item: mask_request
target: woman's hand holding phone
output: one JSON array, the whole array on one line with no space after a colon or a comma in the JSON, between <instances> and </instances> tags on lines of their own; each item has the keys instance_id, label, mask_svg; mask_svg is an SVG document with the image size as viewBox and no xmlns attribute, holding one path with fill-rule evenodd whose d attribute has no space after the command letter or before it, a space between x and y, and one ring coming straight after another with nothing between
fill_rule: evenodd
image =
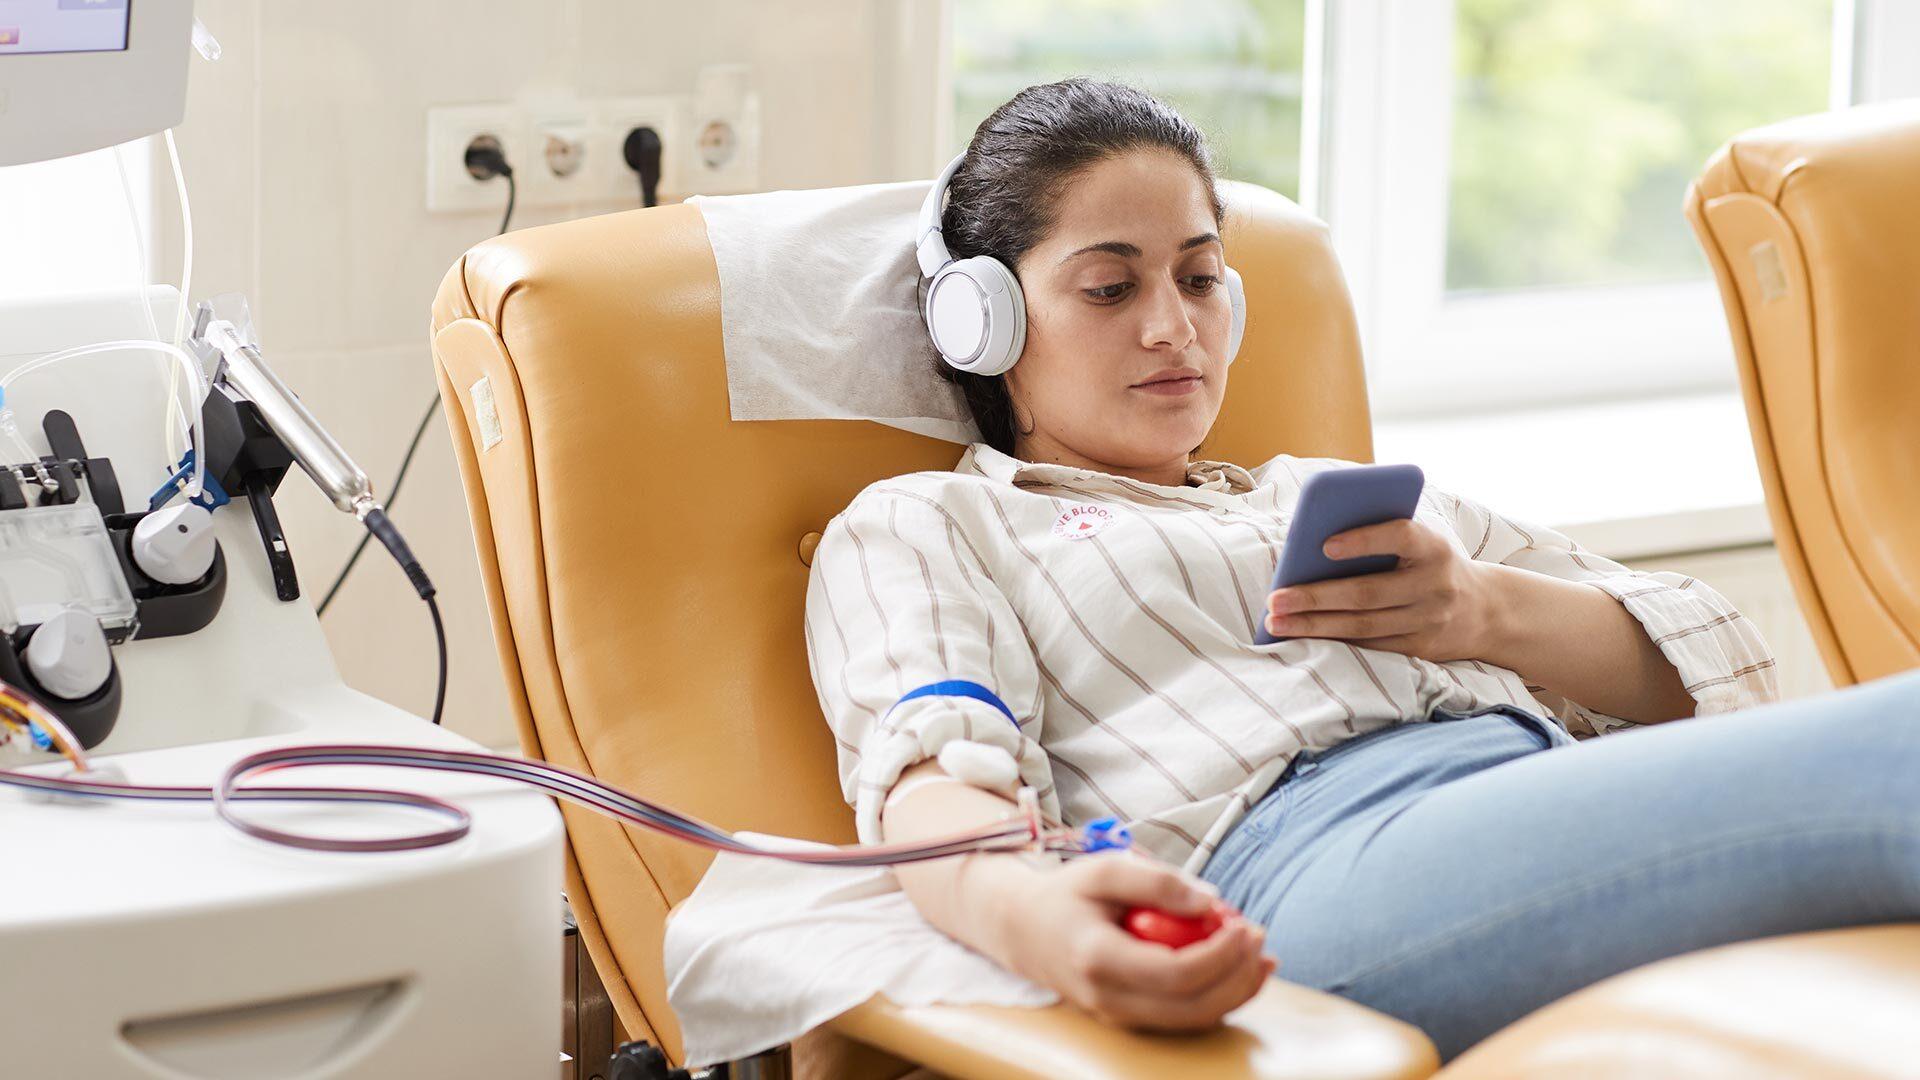
<instances>
[{"instance_id":1,"label":"woman's hand holding phone","mask_svg":"<svg viewBox=\"0 0 1920 1080\"><path fill-rule=\"evenodd\" d=\"M1328 558L1345 559L1368 555L1398 555L1397 569L1275 589L1268 596L1267 630L1275 636L1329 638L1435 661L1482 658L1493 654L1500 606L1496 600L1499 567L1472 561L1432 527L1410 518L1356 528L1332 536L1323 547Z\"/></svg>"}]
</instances>

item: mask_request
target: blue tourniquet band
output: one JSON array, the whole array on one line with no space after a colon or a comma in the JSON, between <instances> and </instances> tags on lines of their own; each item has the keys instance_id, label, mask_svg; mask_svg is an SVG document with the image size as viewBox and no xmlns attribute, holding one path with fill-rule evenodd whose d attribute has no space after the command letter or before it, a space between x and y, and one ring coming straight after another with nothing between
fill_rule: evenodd
<instances>
[{"instance_id":1,"label":"blue tourniquet band","mask_svg":"<svg viewBox=\"0 0 1920 1080\"><path fill-rule=\"evenodd\" d=\"M909 700L927 696L956 696L969 697L990 704L1003 714L1018 730L1018 721L1005 703L988 688L978 683L966 680L947 680L921 686L905 694L896 702L894 707Z\"/></svg>"}]
</instances>

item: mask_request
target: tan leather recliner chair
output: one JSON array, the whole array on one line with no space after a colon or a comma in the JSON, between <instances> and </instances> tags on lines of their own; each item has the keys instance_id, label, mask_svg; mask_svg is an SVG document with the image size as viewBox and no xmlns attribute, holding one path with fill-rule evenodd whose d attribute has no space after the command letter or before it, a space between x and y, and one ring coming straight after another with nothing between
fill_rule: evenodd
<instances>
[{"instance_id":1,"label":"tan leather recliner chair","mask_svg":"<svg viewBox=\"0 0 1920 1080\"><path fill-rule=\"evenodd\" d=\"M1809 625L1836 686L1868 680L1920 665L1920 100L1840 110L1767 126L1740 135L1716 152L1687 194L1686 214L1715 271L1726 310L1776 541Z\"/></svg>"},{"instance_id":2,"label":"tan leather recliner chair","mask_svg":"<svg viewBox=\"0 0 1920 1080\"><path fill-rule=\"evenodd\" d=\"M870 482L908 471L951 468L964 448L863 421L730 422L716 269L698 208L674 205L524 230L477 246L447 275L433 310L434 353L472 515L498 643L526 752L650 796L722 826L853 843L853 816L839 794L833 751L809 674L800 630L811 549L825 523ZM1043 1010L863 1006L833 1025L867 1043L953 1075L989 1077L1423 1077L1435 1068L1432 1046L1417 1029L1339 999L1275 981L1225 1031L1188 1042L1129 1037L1064 1006ZM1234 184L1226 240L1247 283L1250 322L1228 402L1210 442L1221 458L1261 461L1279 452L1370 458L1370 428L1352 308L1323 226L1266 189ZM698 883L709 854L565 805L570 844L569 893L582 932L626 1030L681 1059L681 1032L668 1006L660 952L666 913ZM907 1070L899 1061L820 1038L796 1049L797 1069L822 1075L894 1076ZM475 385L485 379L497 422L477 415Z\"/></svg>"},{"instance_id":3,"label":"tan leather recliner chair","mask_svg":"<svg viewBox=\"0 0 1920 1080\"><path fill-rule=\"evenodd\" d=\"M730 422L722 352L717 272L698 208L679 204L524 230L474 247L447 275L433 309L434 357L472 516L499 652L526 752L655 798L723 826L851 843L852 814L839 795L832 748L809 676L800 629L809 557L821 527L869 482L908 471L951 468L962 448L863 421ZM1072 1009L860 1006L795 1045L800 1076L897 1077L916 1063L955 1077L1414 1079L1435 1070L1433 1047L1415 1028L1337 998L1275 979L1221 1030L1193 1038L1141 1037L1105 1027ZM1253 464L1282 452L1370 460L1370 428L1352 308L1324 228L1285 199L1258 187L1229 183L1227 242L1247 285L1250 324L1208 455ZM1887 1000L1920 1001L1920 933L1894 927L1876 938L1806 935L1697 953L1672 977L1655 965L1620 978L1640 978L1599 1031L1665 1030L1668 1048L1775 1046L1776 1030L1807 1044L1876 1045L1847 1027L1795 1025L1807 998L1832 996L1824 974L1850 963L1848 987ZM660 950L666 913L692 890L709 861L705 853L563 804L569 838L568 890L584 937L626 1031L681 1057L681 1032L667 1004ZM1548 1028L1518 1023L1473 1051L1482 1075L1551 1076L1555 1059L1608 1068L1581 1016L1547 1009ZM1770 990L1766 1030L1714 1019L1713 1010L1751 990L1754 958L1786 980ZM1868 943L1881 968L1823 940Z\"/></svg>"}]
</instances>

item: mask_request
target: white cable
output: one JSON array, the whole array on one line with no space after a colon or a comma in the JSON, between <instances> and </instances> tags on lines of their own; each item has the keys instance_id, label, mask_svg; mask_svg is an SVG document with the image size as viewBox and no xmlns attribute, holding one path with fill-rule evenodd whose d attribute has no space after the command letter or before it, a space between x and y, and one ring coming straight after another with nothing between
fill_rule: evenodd
<instances>
[{"instance_id":1,"label":"white cable","mask_svg":"<svg viewBox=\"0 0 1920 1080\"><path fill-rule=\"evenodd\" d=\"M146 341L127 339L74 347L44 355L17 368L0 379L0 394L4 394L16 380L56 363L91 355L121 351L160 352L173 359L172 370L176 376L184 373L191 388L185 404L187 415L191 418L189 432L194 455L194 467L186 493L190 499L199 495L204 485L205 458L202 427L199 421L201 406L207 391L206 379L198 359L190 352L163 341ZM170 389L170 396L178 397L178 381Z\"/></svg>"},{"instance_id":2,"label":"white cable","mask_svg":"<svg viewBox=\"0 0 1920 1080\"><path fill-rule=\"evenodd\" d=\"M112 147L134 238L138 269L136 276L141 307L152 339L159 340L160 336L153 314L151 305L146 302L146 292L150 282L150 269L147 259L145 237L125 161L125 144L118 144Z\"/></svg>"},{"instance_id":3,"label":"white cable","mask_svg":"<svg viewBox=\"0 0 1920 1080\"><path fill-rule=\"evenodd\" d=\"M183 260L179 301L173 345L177 348L183 347L185 341L191 285L194 250L194 234L190 202L173 130L168 129L163 133L175 181L181 219L183 242Z\"/></svg>"},{"instance_id":4,"label":"white cable","mask_svg":"<svg viewBox=\"0 0 1920 1080\"><path fill-rule=\"evenodd\" d=\"M194 234L190 202L173 130L169 128L163 133L176 186L183 242L183 257L173 345L177 350L184 346L190 300L194 250ZM187 420L191 431L196 433L193 443L196 465L190 498L199 494L202 468L199 462L202 451L197 434L199 423L198 400L194 412ZM174 461L175 418L170 414L168 424L166 465L170 470ZM177 366L170 366L167 400L171 403L177 399ZM199 387L199 399L205 399L204 376Z\"/></svg>"},{"instance_id":5,"label":"white cable","mask_svg":"<svg viewBox=\"0 0 1920 1080\"><path fill-rule=\"evenodd\" d=\"M113 150L134 239L137 258L137 301L145 320L150 338L159 342L160 334L147 293L151 280L145 236L125 161L125 144L116 144ZM163 439L163 461L169 465L177 458L180 433L188 428L190 422L177 405L178 367L171 363L167 363L168 387L165 433Z\"/></svg>"}]
</instances>

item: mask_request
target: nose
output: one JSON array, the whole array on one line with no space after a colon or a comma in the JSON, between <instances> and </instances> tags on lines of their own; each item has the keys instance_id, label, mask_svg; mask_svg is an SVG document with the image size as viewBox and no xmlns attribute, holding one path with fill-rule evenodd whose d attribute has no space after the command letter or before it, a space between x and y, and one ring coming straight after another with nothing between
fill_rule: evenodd
<instances>
[{"instance_id":1,"label":"nose","mask_svg":"<svg viewBox=\"0 0 1920 1080\"><path fill-rule=\"evenodd\" d=\"M1171 348L1175 351L1184 350L1194 342L1197 332L1177 282L1166 279L1150 289L1146 301L1137 308L1142 314L1141 339L1143 346L1149 349Z\"/></svg>"}]
</instances>

